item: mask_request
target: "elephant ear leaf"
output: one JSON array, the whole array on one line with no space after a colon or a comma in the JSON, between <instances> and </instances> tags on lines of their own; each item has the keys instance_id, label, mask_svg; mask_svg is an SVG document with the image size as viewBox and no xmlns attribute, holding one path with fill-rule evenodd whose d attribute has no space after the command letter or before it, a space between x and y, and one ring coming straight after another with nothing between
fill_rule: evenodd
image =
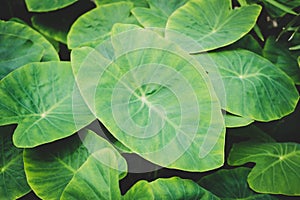
<instances>
[{"instance_id":1,"label":"elephant ear leaf","mask_svg":"<svg viewBox=\"0 0 300 200\"><path fill-rule=\"evenodd\" d=\"M0 113L1 111L0 122L1 125L13 124L17 123L18 125L13 135L13 141L16 146L25 148L37 146L46 143L66 137L71 135L90 123L94 118L81 97L75 85L75 81L72 72L71 66L69 62L54 62L31 63L15 70L0 81Z\"/></svg>"},{"instance_id":2,"label":"elephant ear leaf","mask_svg":"<svg viewBox=\"0 0 300 200\"><path fill-rule=\"evenodd\" d=\"M300 169L300 145L296 143L259 143L243 142L245 143L235 144L230 152L228 160L228 164L234 166L242 165L246 163L251 162L256 163L255 167L251 171L249 175L247 180L249 184L250 188L257 192L262 193L277 194L290 195L294 196L296 195L300 195L300 177L299 173Z\"/></svg>"},{"instance_id":3,"label":"elephant ear leaf","mask_svg":"<svg viewBox=\"0 0 300 200\"><path fill-rule=\"evenodd\" d=\"M218 167L223 164L224 132L225 128L219 101L205 72L198 62L172 42L166 40L151 30L121 25L117 28L113 28L112 36L108 43L104 43L93 50L85 47L72 50L72 65L79 88L88 105L94 112L96 116L113 135L118 140L132 151L155 163L165 167L193 171L204 171ZM110 57L112 51L115 56ZM92 85L91 80L97 84ZM117 34L118 29L121 33Z\"/></svg>"},{"instance_id":4,"label":"elephant ear leaf","mask_svg":"<svg viewBox=\"0 0 300 200\"><path fill-rule=\"evenodd\" d=\"M287 75L268 60L250 51L239 49L240 50L224 51L216 53L200 54L194 56L199 62L205 68L209 75L223 108L227 111L238 116L259 121L269 121L279 119L291 113L295 110L299 98L299 94L292 80ZM223 90L219 83L224 84L225 92L225 96ZM239 98L236 97L236 94L240 94Z\"/></svg>"},{"instance_id":5,"label":"elephant ear leaf","mask_svg":"<svg viewBox=\"0 0 300 200\"><path fill-rule=\"evenodd\" d=\"M176 42L189 52L194 53L208 51L231 44L238 40L248 33L253 28L260 13L261 7L257 5L252 5L240 7L241 8L232 9L231 0L212 0L208 1L200 0L190 0L186 4L175 11L168 19L166 29L166 37L171 40ZM178 37L179 33L187 37L186 38Z\"/></svg>"},{"instance_id":6,"label":"elephant ear leaf","mask_svg":"<svg viewBox=\"0 0 300 200\"><path fill-rule=\"evenodd\" d=\"M154 200L163 199L178 199L182 200L199 199L203 199L218 200L220 199L194 182L190 180L186 179L182 179L177 177L171 178L160 178L152 182L142 181L144 180L138 182L125 194L124 198L125 200L136 199Z\"/></svg>"}]
</instances>

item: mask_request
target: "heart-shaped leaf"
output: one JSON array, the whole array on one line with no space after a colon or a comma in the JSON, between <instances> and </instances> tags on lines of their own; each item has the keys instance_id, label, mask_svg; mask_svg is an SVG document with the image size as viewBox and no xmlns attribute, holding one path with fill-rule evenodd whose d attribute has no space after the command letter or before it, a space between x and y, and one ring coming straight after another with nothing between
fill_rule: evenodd
<instances>
[{"instance_id":1,"label":"heart-shaped leaf","mask_svg":"<svg viewBox=\"0 0 300 200\"><path fill-rule=\"evenodd\" d=\"M112 134L122 143L132 151L157 164L167 167L195 171L204 171L218 167L223 164L224 138L224 122L219 103L207 75L198 62L174 44L161 37L153 31L142 29L132 29L132 30L113 35L111 39L93 51L89 48L75 49L72 53L72 63L80 90L89 107Z\"/></svg>"},{"instance_id":2,"label":"heart-shaped leaf","mask_svg":"<svg viewBox=\"0 0 300 200\"><path fill-rule=\"evenodd\" d=\"M183 5L188 1L186 0L149 0L149 2L150 8L142 8L138 7L133 9L132 12L139 22L139 23L145 27L150 27L148 28L156 27L165 28L168 18L175 10Z\"/></svg>"},{"instance_id":3,"label":"heart-shaped leaf","mask_svg":"<svg viewBox=\"0 0 300 200\"><path fill-rule=\"evenodd\" d=\"M56 10L70 5L74 3L79 0L61 0L57 1L49 0L45 0L41 1L37 0L25 0L26 4L27 7L29 11L34 12L44 12Z\"/></svg>"},{"instance_id":4,"label":"heart-shaped leaf","mask_svg":"<svg viewBox=\"0 0 300 200\"><path fill-rule=\"evenodd\" d=\"M19 147L32 147L66 137L74 133L90 123L94 118L79 94L75 86L75 82L70 63L68 62L55 62L34 63L26 65L14 71L0 81L0 110L1 114L0 119L0 125L19 123L13 137L14 144Z\"/></svg>"},{"instance_id":5,"label":"heart-shaped leaf","mask_svg":"<svg viewBox=\"0 0 300 200\"><path fill-rule=\"evenodd\" d=\"M169 179L160 178L152 182L142 181L144 180L138 182L125 194L124 199L126 200L137 199L154 200L163 199L167 200L172 199L177 200L175 199L182 200L199 199L203 199L218 200L219 198L202 188L197 184L191 180L178 178L179 177L167 178Z\"/></svg>"},{"instance_id":6,"label":"heart-shaped leaf","mask_svg":"<svg viewBox=\"0 0 300 200\"><path fill-rule=\"evenodd\" d=\"M33 149L26 149L24 153L24 162L27 179L30 186L37 195L43 199L120 199L120 192L118 186L118 181L126 175L127 167L125 159L105 140L90 130L62 140Z\"/></svg>"},{"instance_id":7,"label":"heart-shaped leaf","mask_svg":"<svg viewBox=\"0 0 300 200\"><path fill-rule=\"evenodd\" d=\"M200 55L196 55L195 57L208 72L211 79L214 85L215 90L218 95L224 109L229 112L236 115L260 121L269 121L281 118L286 115L294 111L298 101L299 95L293 81L283 72L274 66L271 62L256 54L246 50L238 50L234 51L225 51ZM222 87L220 86L220 82L224 84L225 94Z\"/></svg>"},{"instance_id":8,"label":"heart-shaped leaf","mask_svg":"<svg viewBox=\"0 0 300 200\"><path fill-rule=\"evenodd\" d=\"M248 143L247 142L233 145L228 160L228 164L235 166L244 164L250 162L257 163L253 169L250 173L247 180L249 184L250 188L257 192L262 193L276 194L293 195L300 195L300 177L299 173L300 169L300 145L295 143Z\"/></svg>"},{"instance_id":9,"label":"heart-shaped leaf","mask_svg":"<svg viewBox=\"0 0 300 200\"><path fill-rule=\"evenodd\" d=\"M0 20L0 34L3 35L8 35L11 37L15 36L13 37L19 38L25 40L30 40L35 46L39 45L43 47L43 54L42 61L58 61L59 59L58 55L55 49L51 43L40 34L28 26L27 25L12 21L4 21Z\"/></svg>"},{"instance_id":10,"label":"heart-shaped leaf","mask_svg":"<svg viewBox=\"0 0 300 200\"><path fill-rule=\"evenodd\" d=\"M130 10L133 8L133 4L129 2L118 2L114 3L102 5L84 14L78 18L72 26L68 35L68 47L72 49L72 48L84 46L93 46L98 43L102 42L110 36L111 29L115 23L135 23L136 19L130 14Z\"/></svg>"},{"instance_id":11,"label":"heart-shaped leaf","mask_svg":"<svg viewBox=\"0 0 300 200\"><path fill-rule=\"evenodd\" d=\"M228 45L236 41L245 35L253 28L261 10L261 7L257 5L244 6L240 8L232 9L231 0L209 0L211 1L203 0L190 0L189 2L175 11L168 20L166 28L166 37L171 40L176 42L182 46L186 50L193 53L207 51ZM177 35L179 33L186 36L184 40ZM174 34L174 31L178 33Z\"/></svg>"},{"instance_id":12,"label":"heart-shaped leaf","mask_svg":"<svg viewBox=\"0 0 300 200\"><path fill-rule=\"evenodd\" d=\"M264 194L260 194L256 193L250 189L247 183L247 177L251 169L243 167L229 170L224 169L220 170L210 175L204 177L198 182L201 186L210 191L222 199L227 200L237 200L235 199L244 200L273 200L278 199L270 195Z\"/></svg>"},{"instance_id":13,"label":"heart-shaped leaf","mask_svg":"<svg viewBox=\"0 0 300 200\"><path fill-rule=\"evenodd\" d=\"M13 126L6 126L4 127L0 127L0 152L1 150L0 159L0 195L1 199L16 199L21 197L27 193L31 190L27 183L27 181L24 170L23 157L23 150L15 147L12 142L12 135L14 128Z\"/></svg>"}]
</instances>

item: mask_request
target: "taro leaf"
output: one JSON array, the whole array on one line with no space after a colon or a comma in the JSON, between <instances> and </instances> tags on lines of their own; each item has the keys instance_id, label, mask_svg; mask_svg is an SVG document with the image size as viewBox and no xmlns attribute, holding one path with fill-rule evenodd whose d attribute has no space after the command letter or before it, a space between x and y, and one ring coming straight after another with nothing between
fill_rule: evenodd
<instances>
[{"instance_id":1,"label":"taro leaf","mask_svg":"<svg viewBox=\"0 0 300 200\"><path fill-rule=\"evenodd\" d=\"M34 62L39 62L41 59L43 54L44 48L41 46L37 44L32 42L30 39L26 39L18 36L6 34L0 34L0 80L12 71L17 68L29 63Z\"/></svg>"},{"instance_id":2,"label":"taro leaf","mask_svg":"<svg viewBox=\"0 0 300 200\"><path fill-rule=\"evenodd\" d=\"M233 115L229 113L227 113L223 115L225 120L225 123L226 127L230 128L246 126L254 122L254 120L248 118L244 118L239 116Z\"/></svg>"},{"instance_id":3,"label":"taro leaf","mask_svg":"<svg viewBox=\"0 0 300 200\"><path fill-rule=\"evenodd\" d=\"M35 45L39 45L43 47L43 54L42 61L58 61L59 59L58 55L55 49L51 43L40 34L28 26L27 25L12 21L1 21L0 19L0 35L8 35L13 36L24 39L24 40L28 40L32 41Z\"/></svg>"},{"instance_id":4,"label":"taro leaf","mask_svg":"<svg viewBox=\"0 0 300 200\"><path fill-rule=\"evenodd\" d=\"M279 42L276 42L275 38L273 37L269 37L266 42L263 52L264 57L265 57L275 64L275 66L276 66L282 70L287 74L294 80L295 84L300 84L300 69L297 63L297 58L296 54L295 57L292 52L285 46Z\"/></svg>"},{"instance_id":5,"label":"taro leaf","mask_svg":"<svg viewBox=\"0 0 300 200\"><path fill-rule=\"evenodd\" d=\"M172 14L168 20L166 28L166 37L171 40L176 42L189 52L196 53L211 50L231 44L241 38L253 28L261 10L261 7L257 5L244 6L240 8L231 9L231 0L212 0L208 1L202 0L191 0ZM174 34L174 31L179 32L187 38L179 38L178 34Z\"/></svg>"},{"instance_id":6,"label":"taro leaf","mask_svg":"<svg viewBox=\"0 0 300 200\"><path fill-rule=\"evenodd\" d=\"M188 1L186 0L149 0L149 2L150 8L133 8L132 12L139 22L139 23L145 27L156 27L165 28L168 18L174 11L183 5Z\"/></svg>"},{"instance_id":7,"label":"taro leaf","mask_svg":"<svg viewBox=\"0 0 300 200\"><path fill-rule=\"evenodd\" d=\"M259 121L269 121L281 118L286 115L294 111L299 98L299 95L293 81L283 72L279 69L275 67L272 63L256 54L246 50L238 50L234 51L226 51L215 53L204 54L195 56L208 72L215 87L215 89L225 110L233 114L247 118L253 119ZM226 91L225 98L224 97L223 91L220 91L220 82L223 82ZM214 74L220 74L220 76L214 76ZM208 58L213 60L208 62ZM222 81L219 80L221 77Z\"/></svg>"},{"instance_id":8,"label":"taro leaf","mask_svg":"<svg viewBox=\"0 0 300 200\"><path fill-rule=\"evenodd\" d=\"M148 7L148 3L147 0L94 0L94 3L98 6L104 5L105 4L109 4L111 3L124 1L128 2L132 2L134 5L134 7Z\"/></svg>"},{"instance_id":9,"label":"taro leaf","mask_svg":"<svg viewBox=\"0 0 300 200\"><path fill-rule=\"evenodd\" d=\"M257 192L262 193L276 194L293 195L300 195L300 173L299 175L300 167L300 145L296 143L250 143L246 142L234 145L233 144L228 160L228 164L233 166L242 165L249 162L253 162L257 164L254 167L247 178L250 188Z\"/></svg>"},{"instance_id":10,"label":"taro leaf","mask_svg":"<svg viewBox=\"0 0 300 200\"><path fill-rule=\"evenodd\" d=\"M278 199L270 195L264 194L260 194L256 193L250 189L247 183L247 177L251 169L243 167L239 167L241 168L237 168L229 170L223 169L211 174L204 177L198 182L201 186L213 193L217 196L224 200L237 200L235 199L244 200L273 200Z\"/></svg>"},{"instance_id":11,"label":"taro leaf","mask_svg":"<svg viewBox=\"0 0 300 200\"><path fill-rule=\"evenodd\" d=\"M6 126L4 127L0 127L0 142L1 140L0 147L1 151L0 158L0 199L16 199L23 196L31 190L27 183L27 182L24 170L23 157L23 149L16 148L12 143L12 135L14 128L13 126Z\"/></svg>"},{"instance_id":12,"label":"taro leaf","mask_svg":"<svg viewBox=\"0 0 300 200\"><path fill-rule=\"evenodd\" d=\"M118 186L118 181L126 175L127 165L125 159L105 140L92 131L86 131L84 132L59 141L32 149L26 149L24 153L24 160L25 170L29 185L38 196L43 199L119 199L120 194Z\"/></svg>"},{"instance_id":13,"label":"taro leaf","mask_svg":"<svg viewBox=\"0 0 300 200\"><path fill-rule=\"evenodd\" d=\"M115 23L136 23L136 19L132 16L130 16L130 11L134 5L129 2L116 2L118 3L106 4L98 7L90 11L78 18L72 26L68 35L68 47L72 49L72 48L84 46L94 46L99 43L100 43L106 39L110 36L111 29Z\"/></svg>"},{"instance_id":14,"label":"taro leaf","mask_svg":"<svg viewBox=\"0 0 300 200\"><path fill-rule=\"evenodd\" d=\"M79 0L61 0L57 1L49 0L41 0L43 1L37 0L25 0L28 11L33 12L44 12L56 10L62 8L63 8L70 5L74 3Z\"/></svg>"},{"instance_id":15,"label":"taro leaf","mask_svg":"<svg viewBox=\"0 0 300 200\"><path fill-rule=\"evenodd\" d=\"M171 178L160 178L152 182L148 182L143 180L138 182L125 194L124 199L129 199L127 200L135 199L156 200L160 199L171 200L169 199L176 200L182 200L203 199L218 200L219 198L214 195L197 184L191 180L178 178L179 177L173 177Z\"/></svg>"},{"instance_id":16,"label":"taro leaf","mask_svg":"<svg viewBox=\"0 0 300 200\"><path fill-rule=\"evenodd\" d=\"M19 123L13 137L14 144L19 147L32 147L66 137L70 135L90 123L94 118L79 94L75 87L75 83L71 68L70 63L53 61L54 62L34 63L29 64L15 70L0 81L0 110L1 114L0 119L0 125Z\"/></svg>"},{"instance_id":17,"label":"taro leaf","mask_svg":"<svg viewBox=\"0 0 300 200\"><path fill-rule=\"evenodd\" d=\"M114 137L131 150L152 162L166 167L194 171L204 171L218 167L223 164L224 146L224 123L219 103L206 73L193 58L176 46L152 31L141 29L133 29L133 30L116 34L111 38L112 44L100 47L91 52L89 48L75 49L72 53L72 65L76 74L77 83L84 98L89 106ZM115 55L111 60L109 55L114 51ZM86 57L80 55L87 55Z\"/></svg>"}]
</instances>

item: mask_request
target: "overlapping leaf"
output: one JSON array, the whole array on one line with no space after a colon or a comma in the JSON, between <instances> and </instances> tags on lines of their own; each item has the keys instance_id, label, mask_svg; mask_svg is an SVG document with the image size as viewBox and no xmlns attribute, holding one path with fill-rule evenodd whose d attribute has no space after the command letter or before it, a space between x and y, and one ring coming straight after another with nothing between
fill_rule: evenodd
<instances>
[{"instance_id":1,"label":"overlapping leaf","mask_svg":"<svg viewBox=\"0 0 300 200\"><path fill-rule=\"evenodd\" d=\"M130 10L133 8L133 4L129 2L118 2L114 3L102 5L92 10L78 18L72 26L67 38L68 42L68 47L72 49L72 48L84 46L94 46L97 44L102 42L110 36L111 29L115 23L136 23L136 19L130 14Z\"/></svg>"},{"instance_id":2,"label":"overlapping leaf","mask_svg":"<svg viewBox=\"0 0 300 200\"><path fill-rule=\"evenodd\" d=\"M234 145L229 155L228 162L231 165L237 166L238 165L242 165L249 162L257 163L247 178L249 185L254 191L262 193L278 194L293 195L300 195L300 177L299 173L300 169L300 145L295 143L239 143L241 144Z\"/></svg>"},{"instance_id":3,"label":"overlapping leaf","mask_svg":"<svg viewBox=\"0 0 300 200\"><path fill-rule=\"evenodd\" d=\"M90 130L89 131L73 136L54 143L45 145L34 149L26 149L24 153L24 162L27 179L29 184L35 193L42 199L120 199L120 192L118 186L118 180L124 177L126 174L127 167L125 159L105 140Z\"/></svg>"},{"instance_id":4,"label":"overlapping leaf","mask_svg":"<svg viewBox=\"0 0 300 200\"><path fill-rule=\"evenodd\" d=\"M90 123L94 119L86 105L77 91L71 68L70 63L66 62L58 62L33 63L22 67L14 71L0 81L0 113L1 111L0 122L1 125L19 123L13 137L14 144L19 147L32 147L68 136Z\"/></svg>"},{"instance_id":5,"label":"overlapping leaf","mask_svg":"<svg viewBox=\"0 0 300 200\"><path fill-rule=\"evenodd\" d=\"M61 8L65 7L74 3L79 0L58 0L60 1L46 0L41 1L39 0L25 0L28 10L32 12L44 12L56 10Z\"/></svg>"},{"instance_id":6,"label":"overlapping leaf","mask_svg":"<svg viewBox=\"0 0 300 200\"><path fill-rule=\"evenodd\" d=\"M217 167L223 164L224 124L220 107L209 80L201 66L186 53L178 48L175 44L169 42L152 31L141 29L134 29L128 32L123 32L112 37L110 45L99 47L93 51L89 48L76 49L72 53L73 68L76 73L76 79L80 90L88 104L95 114L112 134L127 147L147 159L163 166L193 171L203 171ZM111 52L115 52L115 57L110 58ZM76 55L88 55L80 56L76 59ZM97 85L91 83L98 83Z\"/></svg>"},{"instance_id":7,"label":"overlapping leaf","mask_svg":"<svg viewBox=\"0 0 300 200\"><path fill-rule=\"evenodd\" d=\"M176 42L189 52L196 53L211 50L231 44L241 38L253 28L261 10L261 7L257 5L244 6L240 8L232 9L231 0L212 0L208 1L202 0L191 0L172 14L168 20L166 28L166 37L171 40ZM180 33L187 38L178 38L178 33ZM174 35L174 31L179 32Z\"/></svg>"},{"instance_id":8,"label":"overlapping leaf","mask_svg":"<svg viewBox=\"0 0 300 200\"><path fill-rule=\"evenodd\" d=\"M127 200L135 199L156 200L178 200L205 199L216 200L220 199L208 191L202 188L191 180L183 179L176 177L165 179L161 178L149 183L150 182L144 181L140 181L137 183L125 194L124 199Z\"/></svg>"},{"instance_id":9,"label":"overlapping leaf","mask_svg":"<svg viewBox=\"0 0 300 200\"><path fill-rule=\"evenodd\" d=\"M244 50L238 50L234 51L226 51L195 56L206 70L207 70L215 87L214 87L225 110L236 115L260 121L269 121L281 118L286 115L294 111L299 98L299 95L293 81L283 72L277 68L270 62L254 53ZM225 94L220 86L220 82L223 82L225 90Z\"/></svg>"},{"instance_id":10,"label":"overlapping leaf","mask_svg":"<svg viewBox=\"0 0 300 200\"><path fill-rule=\"evenodd\" d=\"M15 147L12 143L12 135L14 128L13 126L6 126L4 127L0 127L0 148L1 152L0 157L0 199L4 198L10 200L16 199L21 197L27 193L31 190L27 183L27 181L24 170L23 157L23 149L19 149Z\"/></svg>"},{"instance_id":11,"label":"overlapping leaf","mask_svg":"<svg viewBox=\"0 0 300 200\"><path fill-rule=\"evenodd\" d=\"M150 27L148 28L156 27L165 28L168 18L175 10L183 5L188 1L186 0L149 0L149 2L150 8L133 8L132 12L139 22L139 23L145 27Z\"/></svg>"},{"instance_id":12,"label":"overlapping leaf","mask_svg":"<svg viewBox=\"0 0 300 200\"><path fill-rule=\"evenodd\" d=\"M278 199L270 195L256 193L250 189L247 183L247 177L251 169L243 167L229 170L220 170L210 175L206 176L199 181L199 183L201 186L215 194L217 196L224 200L237 200L235 199L244 200L273 200Z\"/></svg>"},{"instance_id":13,"label":"overlapping leaf","mask_svg":"<svg viewBox=\"0 0 300 200\"><path fill-rule=\"evenodd\" d=\"M12 21L1 21L0 19L0 34L6 36L4 35L11 37L19 38L19 40L30 40L37 49L34 51L39 51L38 46L37 48L38 45L43 47L42 56L42 61L55 61L59 60L58 54L57 53L52 45L41 35L28 26L27 25Z\"/></svg>"}]
</instances>

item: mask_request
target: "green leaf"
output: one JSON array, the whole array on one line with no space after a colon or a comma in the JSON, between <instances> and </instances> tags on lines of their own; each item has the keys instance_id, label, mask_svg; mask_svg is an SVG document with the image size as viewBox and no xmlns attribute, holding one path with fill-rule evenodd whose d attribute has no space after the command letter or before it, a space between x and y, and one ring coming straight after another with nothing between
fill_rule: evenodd
<instances>
[{"instance_id":1,"label":"green leaf","mask_svg":"<svg viewBox=\"0 0 300 200\"><path fill-rule=\"evenodd\" d=\"M214 87L225 110L233 114L247 118L253 119L259 121L269 121L281 118L293 112L299 99L299 95L293 81L283 72L274 66L272 63L256 54L246 50L237 50L235 51L226 51L215 53L204 54L194 56L208 72L211 79L215 87ZM225 94L223 94L223 90L220 85L220 82L224 84L225 90Z\"/></svg>"},{"instance_id":2,"label":"green leaf","mask_svg":"<svg viewBox=\"0 0 300 200\"><path fill-rule=\"evenodd\" d=\"M8 74L15 69L32 62L39 62L41 59L43 54L44 48L41 46L32 42L31 40L22 38L23 37L6 34L0 34L0 80Z\"/></svg>"},{"instance_id":3,"label":"green leaf","mask_svg":"<svg viewBox=\"0 0 300 200\"><path fill-rule=\"evenodd\" d=\"M59 59L58 55L55 49L50 42L46 39L40 34L28 26L27 25L12 21L4 21L0 20L0 35L9 35L12 37L14 36L20 38L20 39L29 40L35 45L39 45L43 47L43 54L42 61L58 61Z\"/></svg>"},{"instance_id":4,"label":"green leaf","mask_svg":"<svg viewBox=\"0 0 300 200\"><path fill-rule=\"evenodd\" d=\"M13 126L7 126L3 127L0 127L0 147L1 151L0 158L0 199L16 199L21 197L27 193L31 190L27 183L27 182L24 170L23 157L23 149L16 148L12 143L12 135L14 128Z\"/></svg>"},{"instance_id":5,"label":"green leaf","mask_svg":"<svg viewBox=\"0 0 300 200\"><path fill-rule=\"evenodd\" d=\"M102 42L110 36L111 29L115 23L136 23L136 19L130 14L130 10L133 8L133 4L128 2L119 2L117 3L105 4L94 9L80 16L75 22L72 26L68 35L68 47L71 49L78 47L87 46L96 46L94 45Z\"/></svg>"},{"instance_id":6,"label":"green leaf","mask_svg":"<svg viewBox=\"0 0 300 200\"><path fill-rule=\"evenodd\" d=\"M179 177L173 177L171 178L160 178L152 182L148 182L143 180L138 182L125 194L124 199L127 200L135 199L156 200L171 200L169 199L176 200L182 200L203 199L218 200L219 198L202 188L197 184L191 180L178 178Z\"/></svg>"},{"instance_id":7,"label":"green leaf","mask_svg":"<svg viewBox=\"0 0 300 200\"><path fill-rule=\"evenodd\" d=\"M120 194L118 186L118 181L126 175L127 165L125 159L105 140L92 131L86 131L82 133L56 142L32 149L26 149L24 153L24 160L25 170L29 185L38 196L43 199L119 199Z\"/></svg>"},{"instance_id":8,"label":"green leaf","mask_svg":"<svg viewBox=\"0 0 300 200\"><path fill-rule=\"evenodd\" d=\"M66 137L74 133L91 122L94 118L79 94L75 86L75 83L71 68L70 63L66 62L55 62L34 63L26 65L14 71L0 81L0 110L1 114L0 119L0 125L19 123L13 137L14 144L19 147L32 147Z\"/></svg>"},{"instance_id":9,"label":"green leaf","mask_svg":"<svg viewBox=\"0 0 300 200\"><path fill-rule=\"evenodd\" d=\"M46 0L41 1L39 0L25 0L28 11L33 12L46 12L56 10L62 8L63 8L70 5L74 3L79 0L58 0L60 1Z\"/></svg>"},{"instance_id":10,"label":"green leaf","mask_svg":"<svg viewBox=\"0 0 300 200\"><path fill-rule=\"evenodd\" d=\"M186 0L148 0L150 7L151 8L133 8L132 12L139 22L139 23L145 27L150 27L148 28L156 27L165 28L168 18L174 11L183 5L188 1Z\"/></svg>"},{"instance_id":11,"label":"green leaf","mask_svg":"<svg viewBox=\"0 0 300 200\"><path fill-rule=\"evenodd\" d=\"M201 0L192 0L174 12L170 17L167 23L166 37L169 39L178 43L186 50L193 53L201 52L211 50L231 44L241 38L249 32L254 26L261 10L261 7L257 5L244 6L240 8L231 9L231 0L222 0L224 1L214 0L207 1ZM185 38L178 38L178 34L179 33L187 37ZM176 35L174 32L178 32Z\"/></svg>"},{"instance_id":12,"label":"green leaf","mask_svg":"<svg viewBox=\"0 0 300 200\"><path fill-rule=\"evenodd\" d=\"M264 58L265 57L275 64L275 66L281 69L282 70L294 80L295 84L299 85L300 83L300 69L297 63L297 58L296 54L295 57L292 52L283 44L279 42L276 42L275 38L273 37L269 37L266 42L263 51Z\"/></svg>"},{"instance_id":13,"label":"green leaf","mask_svg":"<svg viewBox=\"0 0 300 200\"><path fill-rule=\"evenodd\" d=\"M113 35L109 43L98 47L93 51L89 48L75 49L72 53L72 64L80 91L90 108L111 133L118 140L131 150L154 163L167 167L192 171L204 171L218 167L223 164L224 146L224 122L219 103L207 75L197 61L179 48L152 31L141 29L134 29ZM116 55L111 58L111 54Z\"/></svg>"},{"instance_id":14,"label":"green leaf","mask_svg":"<svg viewBox=\"0 0 300 200\"><path fill-rule=\"evenodd\" d=\"M130 2L134 4L134 7L148 7L148 3L147 0L94 0L94 2L97 6L101 6L101 5L113 3L118 2L124 1L126 2Z\"/></svg>"},{"instance_id":15,"label":"green leaf","mask_svg":"<svg viewBox=\"0 0 300 200\"><path fill-rule=\"evenodd\" d=\"M273 200L278 199L270 195L256 193L250 189L247 183L247 177L251 169L243 167L239 167L241 168L237 168L229 170L223 169L211 174L204 177L198 182L201 186L213 193L217 196L224 200L237 200L235 199L244 200Z\"/></svg>"},{"instance_id":16,"label":"green leaf","mask_svg":"<svg viewBox=\"0 0 300 200\"><path fill-rule=\"evenodd\" d=\"M228 164L233 166L242 165L249 162L253 162L257 164L254 167L247 178L250 188L257 192L262 193L276 194L293 195L300 195L300 177L299 173L300 169L300 145L295 143L240 143L233 146L229 155Z\"/></svg>"},{"instance_id":17,"label":"green leaf","mask_svg":"<svg viewBox=\"0 0 300 200\"><path fill-rule=\"evenodd\" d=\"M225 120L225 123L226 127L230 128L246 126L254 122L254 120L248 118L244 118L239 116L233 115L229 113L227 113L223 115Z\"/></svg>"}]
</instances>

